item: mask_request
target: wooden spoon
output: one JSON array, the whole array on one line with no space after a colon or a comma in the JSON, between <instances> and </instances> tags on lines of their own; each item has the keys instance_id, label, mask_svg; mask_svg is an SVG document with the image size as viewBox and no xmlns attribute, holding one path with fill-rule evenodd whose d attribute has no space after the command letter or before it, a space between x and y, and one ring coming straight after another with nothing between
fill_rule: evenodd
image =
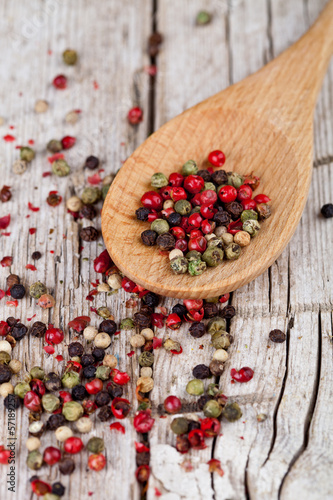
<instances>
[{"instance_id":1,"label":"wooden spoon","mask_svg":"<svg viewBox=\"0 0 333 500\"><path fill-rule=\"evenodd\" d=\"M232 291L246 284L264 272L279 256L293 235L305 205L311 179L313 151L313 116L316 100L333 48L333 0L331 0L308 32L296 43L258 72L191 108L167 123L145 141L124 164L114 180L104 203L102 215L102 231L106 246L114 262L124 274L138 284L159 294L179 298L206 298ZM263 192L271 198L272 216L262 223L259 233L244 250L238 261L225 261L216 268L210 268L200 276L174 275L170 269L168 256L161 255L156 247L148 247L142 244L139 234L150 226L135 219L135 211L140 205L140 198L144 192L150 190L150 178L154 172L164 172L167 176L174 171L180 171L182 165L189 159L196 160L200 168L208 166L205 162L209 152L220 148L226 155L225 170L248 174L252 171L262 179L258 192Z\"/></svg>"}]
</instances>

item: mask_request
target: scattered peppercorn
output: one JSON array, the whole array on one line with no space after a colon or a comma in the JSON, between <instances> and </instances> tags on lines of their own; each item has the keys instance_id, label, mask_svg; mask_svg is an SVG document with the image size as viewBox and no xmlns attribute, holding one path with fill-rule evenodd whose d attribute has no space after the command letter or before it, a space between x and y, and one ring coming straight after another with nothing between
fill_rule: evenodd
<instances>
[{"instance_id":1,"label":"scattered peppercorn","mask_svg":"<svg viewBox=\"0 0 333 500\"><path fill-rule=\"evenodd\" d=\"M97 229L92 226L91 226L81 229L80 234L80 238L83 240L88 242L95 241L98 239L99 233Z\"/></svg>"},{"instance_id":2,"label":"scattered peppercorn","mask_svg":"<svg viewBox=\"0 0 333 500\"><path fill-rule=\"evenodd\" d=\"M39 260L41 257L42 256L40 252L38 251L36 251L32 253L31 258L34 260Z\"/></svg>"},{"instance_id":3,"label":"scattered peppercorn","mask_svg":"<svg viewBox=\"0 0 333 500\"><path fill-rule=\"evenodd\" d=\"M205 379L211 377L211 373L209 367L203 364L198 364L200 365L195 366L192 372L194 378L199 379Z\"/></svg>"},{"instance_id":4,"label":"scattered peppercorn","mask_svg":"<svg viewBox=\"0 0 333 500\"><path fill-rule=\"evenodd\" d=\"M10 293L12 298L15 299L22 299L25 295L26 291L24 286L21 284L14 284L10 289Z\"/></svg>"},{"instance_id":5,"label":"scattered peppercorn","mask_svg":"<svg viewBox=\"0 0 333 500\"><path fill-rule=\"evenodd\" d=\"M89 220L93 220L96 216L96 211L93 205L91 204L84 204L79 212L80 219L81 218L85 218Z\"/></svg>"},{"instance_id":6,"label":"scattered peppercorn","mask_svg":"<svg viewBox=\"0 0 333 500\"><path fill-rule=\"evenodd\" d=\"M280 330L278 329L273 329L269 334L269 338L272 342L277 343L281 343L285 342L286 338L286 334Z\"/></svg>"},{"instance_id":7,"label":"scattered peppercorn","mask_svg":"<svg viewBox=\"0 0 333 500\"><path fill-rule=\"evenodd\" d=\"M333 204L331 203L323 205L321 209L321 213L324 218L332 218L333 216Z\"/></svg>"}]
</instances>

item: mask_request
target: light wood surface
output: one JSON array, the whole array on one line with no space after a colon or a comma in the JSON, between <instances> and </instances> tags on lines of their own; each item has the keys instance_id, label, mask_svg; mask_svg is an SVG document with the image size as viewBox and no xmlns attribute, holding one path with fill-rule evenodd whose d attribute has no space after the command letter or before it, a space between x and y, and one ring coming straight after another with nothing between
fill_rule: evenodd
<instances>
[{"instance_id":1,"label":"light wood surface","mask_svg":"<svg viewBox=\"0 0 333 500\"><path fill-rule=\"evenodd\" d=\"M178 298L206 298L232 291L254 279L270 266L281 253L294 233L305 205L311 178L312 160L313 113L317 94L333 51L333 2L330 2L310 31L278 58L250 77L195 106L167 123L144 142L125 163L117 175L104 204L102 215L102 230L105 243L114 261L123 272L137 283L157 293ZM153 173L161 171L168 176L171 172L180 170L182 164L189 159L197 160L200 169L205 166L208 153L216 148L225 151L227 160L224 166L225 170L248 174L252 171L261 178L260 192L264 191L272 200L273 216L263 223L259 234L243 252L240 259L209 269L200 276L193 277L188 274L175 276L170 267L168 256L162 257L158 250L143 245L139 234L150 225L137 222L134 211L139 207L142 194L150 189L150 179Z\"/></svg>"},{"instance_id":2,"label":"light wood surface","mask_svg":"<svg viewBox=\"0 0 333 500\"><path fill-rule=\"evenodd\" d=\"M11 1L0 3L1 51L1 115L7 120L0 130L0 137L11 131L18 139L13 145L0 141L0 161L3 184L12 185L13 199L0 207L1 216L12 213L11 237L0 237L0 256L13 255L12 268L0 268L2 289L9 271L18 273L26 286L40 279L56 297L56 308L44 312L30 299L21 300L17 309L7 307L3 298L0 302L1 320L13 314L24 322L35 314L34 320L49 321L64 328L66 343L74 339L65 325L76 315L91 314L93 325L99 325L99 319L89 308L108 305L117 320L132 315L138 310L125 308L129 295L122 292L113 296L98 295L92 304L85 299L96 278L92 261L103 248L101 238L96 244L79 241L80 222L73 222L63 204L55 209L44 205L50 189L57 189L64 198L81 193L88 174L82 170L83 161L90 153L100 156L106 174L114 172L147 136L150 88L147 73L141 70L150 63L145 50L153 19L166 38L157 61L158 71L154 92L155 104L152 114L155 130L183 111L254 72L293 43L310 27L324 6L326 0L229 0L159 0L155 16L150 1L100 1L97 10L95 2L84 0L75 2ZM314 123L314 169L307 204L294 236L278 260L258 278L233 294L232 303L238 312L230 328L236 343L229 349L230 359L220 383L224 393L242 406L243 418L235 425L222 421L222 437L209 441L207 450L191 452L187 457L193 464L193 472L187 472L178 464L185 459L174 452L175 439L169 428L170 419L157 419L149 438L152 455L148 499L177 500L248 500L293 500L298 497L314 500L329 500L333 489L332 478L333 429L332 424L332 307L333 303L332 220L325 220L318 215L322 204L332 202L333 116L333 67L331 63L318 99ZM86 470L87 452L75 458L77 469L71 478L60 476L56 468L43 467L39 477L49 481L61 480L67 487L65 499L139 500L140 492L134 477L135 463L134 441L140 438L132 428L133 413L125 422L126 434L110 433L109 424L94 420L94 435L103 436L107 447L107 469L98 473ZM189 403L196 401L185 393L185 386L196 364L209 362L214 352L205 336L198 342L188 335L188 324L177 333L171 332L171 337L180 339L185 354L171 358L161 350L156 352L154 368L155 387L150 395L155 409L169 393L178 395ZM28 430L28 411L17 412L17 494L7 492L3 465L0 469L0 498L6 500L31 500L28 479L32 475L25 465ZM49 170L45 145L48 139L70 134L78 138L77 145L65 154L74 171L68 178L41 178L42 172ZM15 349L15 357L23 360L25 369L41 364L47 371L62 371L64 364L45 354L42 340L27 336ZM129 359L125 354L132 350L127 331L108 350L119 355L120 367L129 371L132 379L126 395L131 399L139 375L137 353ZM15 144L26 144L31 137L36 141L37 157L23 176L13 176L10 167L18 155ZM230 383L230 367L251 366L255 369L255 379L243 386ZM127 109L138 101L145 111L145 122L135 131L126 122ZM289 330L289 342L279 346L268 343L268 332L273 328L285 329L293 317L295 326ZM78 49L80 59L78 68L64 68L59 54L68 46ZM194 23L196 13L204 7L215 14L211 25L198 29ZM55 75L63 72L71 78L68 91L55 92L50 83ZM43 255L35 273L24 268L33 250L40 250ZM225 476L210 475L206 463L212 457L220 459ZM46 98L51 106L48 114L36 116L33 109L35 99ZM83 109L76 126L65 125L64 115L72 109ZM7 418L0 401L0 445L7 439ZM50 432L42 437L42 450L50 444L59 445ZM39 213L27 212L28 200L41 208ZM257 413L267 413L267 420L259 425L256 418ZM156 330L159 338L170 337L170 330ZM169 309L178 301L167 299L161 303ZM38 227L35 236L28 235L28 227ZM155 496L155 486L163 494L160 498ZM94 89L93 80L99 82L99 90ZM56 354L62 353L63 346L58 346Z\"/></svg>"}]
</instances>

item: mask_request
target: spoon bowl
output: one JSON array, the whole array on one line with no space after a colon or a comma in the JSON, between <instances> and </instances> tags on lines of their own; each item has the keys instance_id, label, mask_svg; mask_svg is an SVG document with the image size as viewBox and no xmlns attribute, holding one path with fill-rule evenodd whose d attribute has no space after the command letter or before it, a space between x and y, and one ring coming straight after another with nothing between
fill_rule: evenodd
<instances>
[{"instance_id":1,"label":"spoon bowl","mask_svg":"<svg viewBox=\"0 0 333 500\"><path fill-rule=\"evenodd\" d=\"M311 179L312 159L312 122L316 96L326 69L332 49L333 5L331 1L313 27L293 46L257 73L186 111L168 122L146 140L123 165L110 188L103 207L102 220L102 230L106 246L114 262L124 274L138 284L159 294L179 298L208 298L232 291L254 279L267 269L283 251L295 231L305 205ZM135 210L139 208L141 195L150 189L150 177L157 172L163 172L166 176L175 171L180 171L182 165L189 159L195 159L200 169L208 167L207 158L209 152L220 148L226 156L225 170L249 175L252 171L261 178L260 186L254 194L263 192L271 198L272 216L261 224L261 229L249 246L244 248L239 259L235 261L225 261L215 268L208 268L201 276L175 275L170 268L168 255L161 254L156 247L148 247L142 244L140 235L150 224L136 221ZM331 40L326 36L331 26ZM316 60L316 73L312 61Z\"/></svg>"}]
</instances>

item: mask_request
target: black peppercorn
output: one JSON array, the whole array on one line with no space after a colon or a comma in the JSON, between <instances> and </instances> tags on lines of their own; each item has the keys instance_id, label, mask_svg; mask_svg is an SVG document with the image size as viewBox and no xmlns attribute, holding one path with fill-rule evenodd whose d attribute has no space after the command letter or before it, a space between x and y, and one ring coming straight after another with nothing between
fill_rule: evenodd
<instances>
[{"instance_id":1,"label":"black peppercorn","mask_svg":"<svg viewBox=\"0 0 333 500\"><path fill-rule=\"evenodd\" d=\"M199 422L195 420L187 419L188 425L188 432L189 432L193 430L200 429L201 426Z\"/></svg>"},{"instance_id":2,"label":"black peppercorn","mask_svg":"<svg viewBox=\"0 0 333 500\"><path fill-rule=\"evenodd\" d=\"M31 256L33 260L39 260L41 257L42 256L40 252L38 251L34 251L36 252L33 252Z\"/></svg>"},{"instance_id":3,"label":"black peppercorn","mask_svg":"<svg viewBox=\"0 0 333 500\"><path fill-rule=\"evenodd\" d=\"M211 179L216 185L220 185L227 184L228 179L227 174L224 170L217 170L211 174Z\"/></svg>"},{"instance_id":4,"label":"black peppercorn","mask_svg":"<svg viewBox=\"0 0 333 500\"><path fill-rule=\"evenodd\" d=\"M95 359L95 361L102 361L104 359L105 355L105 350L103 348L99 348L95 347L92 352L92 354Z\"/></svg>"},{"instance_id":5,"label":"black peppercorn","mask_svg":"<svg viewBox=\"0 0 333 500\"><path fill-rule=\"evenodd\" d=\"M92 204L84 204L79 213L80 218L84 218L89 220L93 220L96 216L96 210Z\"/></svg>"},{"instance_id":6,"label":"black peppercorn","mask_svg":"<svg viewBox=\"0 0 333 500\"><path fill-rule=\"evenodd\" d=\"M4 364L0 364L0 384L8 382L11 380L12 372L10 368L6 365Z\"/></svg>"},{"instance_id":7,"label":"black peppercorn","mask_svg":"<svg viewBox=\"0 0 333 500\"><path fill-rule=\"evenodd\" d=\"M209 171L207 170L199 170L196 175L197 175L203 178L205 182L211 182L211 175Z\"/></svg>"},{"instance_id":8,"label":"black peppercorn","mask_svg":"<svg viewBox=\"0 0 333 500\"><path fill-rule=\"evenodd\" d=\"M96 394L95 401L96 405L99 407L105 406L109 404L111 400L111 397L108 392L103 390Z\"/></svg>"},{"instance_id":9,"label":"black peppercorn","mask_svg":"<svg viewBox=\"0 0 333 500\"><path fill-rule=\"evenodd\" d=\"M181 304L176 304L172 309L172 313L177 314L183 321L187 312L187 310L185 306Z\"/></svg>"},{"instance_id":10,"label":"black peppercorn","mask_svg":"<svg viewBox=\"0 0 333 500\"><path fill-rule=\"evenodd\" d=\"M168 223L170 227L179 226L181 222L182 218L181 214L177 213L178 212L174 212L170 214L168 218Z\"/></svg>"},{"instance_id":11,"label":"black peppercorn","mask_svg":"<svg viewBox=\"0 0 333 500\"><path fill-rule=\"evenodd\" d=\"M72 458L63 458L59 463L59 469L60 473L65 475L69 475L73 473L75 469L75 464Z\"/></svg>"},{"instance_id":12,"label":"black peppercorn","mask_svg":"<svg viewBox=\"0 0 333 500\"><path fill-rule=\"evenodd\" d=\"M65 493L66 488L64 487L62 483L58 482L56 482L52 484L51 490L52 494L56 495L60 497L62 497Z\"/></svg>"},{"instance_id":13,"label":"black peppercorn","mask_svg":"<svg viewBox=\"0 0 333 500\"><path fill-rule=\"evenodd\" d=\"M81 229L80 233L80 237L83 241L90 242L95 241L98 239L99 233L97 229L92 226L91 226Z\"/></svg>"},{"instance_id":14,"label":"black peppercorn","mask_svg":"<svg viewBox=\"0 0 333 500\"><path fill-rule=\"evenodd\" d=\"M61 389L62 385L61 380L58 375L54 372L51 372L46 375L44 380L44 384L47 390L51 392L54 392Z\"/></svg>"},{"instance_id":15,"label":"black peppercorn","mask_svg":"<svg viewBox=\"0 0 333 500\"><path fill-rule=\"evenodd\" d=\"M96 369L95 366L91 365L87 366L83 369L83 376L88 379L93 378L94 378L96 373Z\"/></svg>"},{"instance_id":16,"label":"black peppercorn","mask_svg":"<svg viewBox=\"0 0 333 500\"><path fill-rule=\"evenodd\" d=\"M112 412L110 407L108 406L103 406L100 410L97 415L98 419L103 422L108 421L112 416Z\"/></svg>"},{"instance_id":17,"label":"black peppercorn","mask_svg":"<svg viewBox=\"0 0 333 500\"><path fill-rule=\"evenodd\" d=\"M155 231L151 230L146 230L141 233L141 239L144 245L149 246L154 246L158 235L157 234Z\"/></svg>"},{"instance_id":18,"label":"black peppercorn","mask_svg":"<svg viewBox=\"0 0 333 500\"><path fill-rule=\"evenodd\" d=\"M115 334L117 330L117 326L115 322L112 320L105 320L101 322L99 326L99 332L104 332L110 335L114 335Z\"/></svg>"},{"instance_id":19,"label":"black peppercorn","mask_svg":"<svg viewBox=\"0 0 333 500\"><path fill-rule=\"evenodd\" d=\"M321 214L322 214L324 218L329 218L333 217L333 204L329 203L322 206L321 210Z\"/></svg>"},{"instance_id":20,"label":"black peppercorn","mask_svg":"<svg viewBox=\"0 0 333 500\"><path fill-rule=\"evenodd\" d=\"M122 397L123 393L123 387L111 381L112 382L108 383L107 388L108 392L112 399L116 397Z\"/></svg>"},{"instance_id":21,"label":"black peppercorn","mask_svg":"<svg viewBox=\"0 0 333 500\"><path fill-rule=\"evenodd\" d=\"M148 221L148 217L150 213L150 209L145 207L141 207L135 211L136 215L136 216L138 220L143 221Z\"/></svg>"},{"instance_id":22,"label":"black peppercorn","mask_svg":"<svg viewBox=\"0 0 333 500\"><path fill-rule=\"evenodd\" d=\"M199 379L205 379L211 377L211 373L209 367L203 364L196 365L193 369L192 373L194 378Z\"/></svg>"},{"instance_id":23,"label":"black peppercorn","mask_svg":"<svg viewBox=\"0 0 333 500\"><path fill-rule=\"evenodd\" d=\"M99 160L97 157L90 155L92 156L87 157L84 167L89 169L92 170L96 169L99 165Z\"/></svg>"},{"instance_id":24,"label":"black peppercorn","mask_svg":"<svg viewBox=\"0 0 333 500\"><path fill-rule=\"evenodd\" d=\"M38 338L42 338L47 330L47 326L43 323L39 321L34 322L31 329L31 335Z\"/></svg>"},{"instance_id":25,"label":"black peppercorn","mask_svg":"<svg viewBox=\"0 0 333 500\"><path fill-rule=\"evenodd\" d=\"M234 307L230 305L226 305L220 312L220 315L221 317L229 320L233 318L235 316L236 312Z\"/></svg>"},{"instance_id":26,"label":"black peppercorn","mask_svg":"<svg viewBox=\"0 0 333 500\"><path fill-rule=\"evenodd\" d=\"M133 318L135 325L140 327L143 328L149 328L151 325L151 317L146 314L140 311L140 312L135 313Z\"/></svg>"},{"instance_id":27,"label":"black peppercorn","mask_svg":"<svg viewBox=\"0 0 333 500\"><path fill-rule=\"evenodd\" d=\"M53 430L53 431L60 427L64 425L66 425L66 420L64 416L60 413L58 414L53 414L48 418L47 423L47 427L49 430Z\"/></svg>"},{"instance_id":28,"label":"black peppercorn","mask_svg":"<svg viewBox=\"0 0 333 500\"><path fill-rule=\"evenodd\" d=\"M156 57L159 51L159 45L163 42L163 38L161 34L157 32L153 32L150 36L148 40L148 52L151 57Z\"/></svg>"},{"instance_id":29,"label":"black peppercorn","mask_svg":"<svg viewBox=\"0 0 333 500\"><path fill-rule=\"evenodd\" d=\"M204 303L203 307L204 309L204 318L211 318L218 315L218 308L216 304L212 303Z\"/></svg>"},{"instance_id":30,"label":"black peppercorn","mask_svg":"<svg viewBox=\"0 0 333 500\"><path fill-rule=\"evenodd\" d=\"M30 483L34 481L39 479L40 478L36 475L35 475L31 477L30 476L29 481Z\"/></svg>"},{"instance_id":31,"label":"black peppercorn","mask_svg":"<svg viewBox=\"0 0 333 500\"><path fill-rule=\"evenodd\" d=\"M16 341L20 341L23 337L24 338L28 330L28 328L24 325L21 323L17 323L12 327L11 332L11 334L14 338Z\"/></svg>"},{"instance_id":32,"label":"black peppercorn","mask_svg":"<svg viewBox=\"0 0 333 500\"><path fill-rule=\"evenodd\" d=\"M137 467L139 467L143 465L149 465L150 459L150 452L142 452L136 454L136 463Z\"/></svg>"},{"instance_id":33,"label":"black peppercorn","mask_svg":"<svg viewBox=\"0 0 333 500\"><path fill-rule=\"evenodd\" d=\"M68 345L68 352L70 357L78 356L78 357L82 356L82 355L84 351L83 345L79 342L73 342Z\"/></svg>"},{"instance_id":34,"label":"black peppercorn","mask_svg":"<svg viewBox=\"0 0 333 500\"><path fill-rule=\"evenodd\" d=\"M152 307L145 304L141 306L140 311L140 312L149 316L151 316L153 314L154 310Z\"/></svg>"},{"instance_id":35,"label":"black peppercorn","mask_svg":"<svg viewBox=\"0 0 333 500\"><path fill-rule=\"evenodd\" d=\"M25 295L26 291L24 286L21 284L14 284L10 289L10 293L12 298L15 299L22 299Z\"/></svg>"},{"instance_id":36,"label":"black peppercorn","mask_svg":"<svg viewBox=\"0 0 333 500\"><path fill-rule=\"evenodd\" d=\"M231 218L228 212L221 210L220 210L214 214L213 219L213 220L216 224L216 226L228 226Z\"/></svg>"},{"instance_id":37,"label":"black peppercorn","mask_svg":"<svg viewBox=\"0 0 333 500\"><path fill-rule=\"evenodd\" d=\"M175 246L176 241L173 235L169 233L166 233L159 235L156 240L157 245L162 249L165 250L171 250L176 247Z\"/></svg>"},{"instance_id":38,"label":"black peppercorn","mask_svg":"<svg viewBox=\"0 0 333 500\"><path fill-rule=\"evenodd\" d=\"M6 321L10 328L12 328L17 322L18 324L18 319L16 319L13 317L8 317L6 320Z\"/></svg>"},{"instance_id":39,"label":"black peppercorn","mask_svg":"<svg viewBox=\"0 0 333 500\"><path fill-rule=\"evenodd\" d=\"M225 204L225 209L230 215L233 220L235 220L239 219L243 211L243 206L239 203L235 201L228 203Z\"/></svg>"},{"instance_id":40,"label":"black peppercorn","mask_svg":"<svg viewBox=\"0 0 333 500\"><path fill-rule=\"evenodd\" d=\"M189 332L193 338L201 338L205 333L205 327L204 323L200 322L193 322L190 328L189 327Z\"/></svg>"},{"instance_id":41,"label":"black peppercorn","mask_svg":"<svg viewBox=\"0 0 333 500\"><path fill-rule=\"evenodd\" d=\"M158 305L160 299L158 295L153 292L148 292L142 299L145 304L149 306L154 308L155 307Z\"/></svg>"},{"instance_id":42,"label":"black peppercorn","mask_svg":"<svg viewBox=\"0 0 333 500\"><path fill-rule=\"evenodd\" d=\"M20 407L21 403L21 399L18 395L12 394L8 394L4 399L4 405L7 410L12 410L17 409Z\"/></svg>"},{"instance_id":43,"label":"black peppercorn","mask_svg":"<svg viewBox=\"0 0 333 500\"><path fill-rule=\"evenodd\" d=\"M84 367L88 367L86 366L92 365L96 362L95 361L94 357L90 354L83 354L81 358L81 365Z\"/></svg>"},{"instance_id":44,"label":"black peppercorn","mask_svg":"<svg viewBox=\"0 0 333 500\"><path fill-rule=\"evenodd\" d=\"M269 334L269 338L272 342L279 343L283 343L286 339L286 334L280 330L278 329L273 329Z\"/></svg>"},{"instance_id":45,"label":"black peppercorn","mask_svg":"<svg viewBox=\"0 0 333 500\"><path fill-rule=\"evenodd\" d=\"M88 395L84 385L79 384L75 386L74 386L72 390L72 396L73 400L78 401L83 401Z\"/></svg>"},{"instance_id":46,"label":"black peppercorn","mask_svg":"<svg viewBox=\"0 0 333 500\"><path fill-rule=\"evenodd\" d=\"M213 399L213 397L209 395L203 395L197 400L197 404L199 411L202 411L205 405L209 400Z\"/></svg>"},{"instance_id":47,"label":"black peppercorn","mask_svg":"<svg viewBox=\"0 0 333 500\"><path fill-rule=\"evenodd\" d=\"M178 452L183 453L187 453L189 450L191 446L189 441L187 437L185 436L177 436L176 439L176 448Z\"/></svg>"}]
</instances>

